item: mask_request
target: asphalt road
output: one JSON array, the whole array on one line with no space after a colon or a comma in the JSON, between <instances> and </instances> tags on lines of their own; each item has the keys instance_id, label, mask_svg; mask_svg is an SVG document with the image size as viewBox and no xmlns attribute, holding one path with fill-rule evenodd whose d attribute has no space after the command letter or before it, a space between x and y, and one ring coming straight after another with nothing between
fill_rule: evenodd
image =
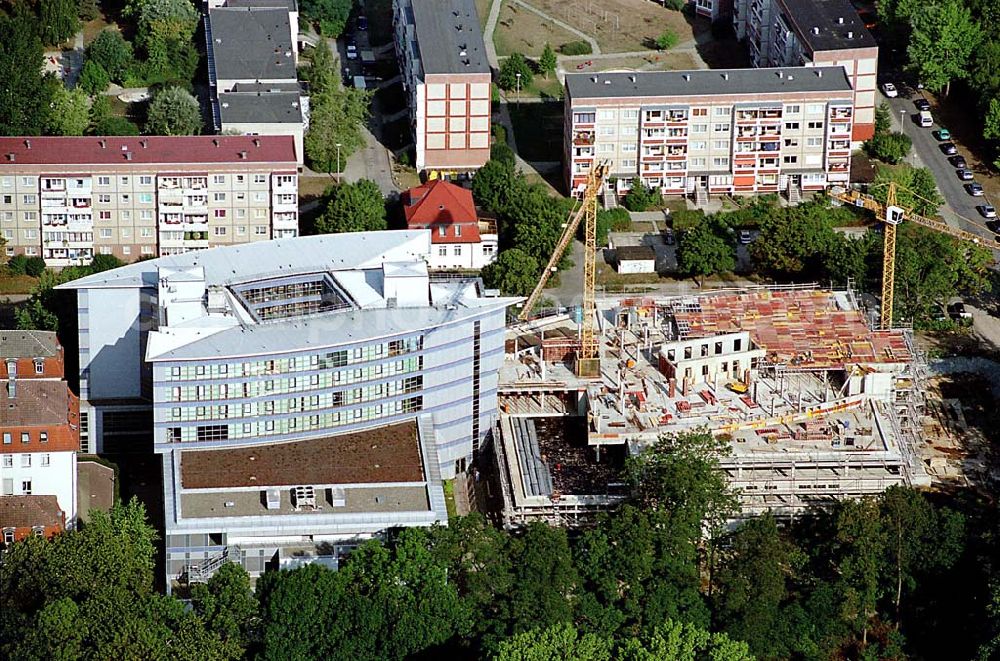
<instances>
[{"instance_id":1,"label":"asphalt road","mask_svg":"<svg viewBox=\"0 0 1000 661\"><path fill-rule=\"evenodd\" d=\"M902 130L912 139L918 163L930 169L936 180L938 187L946 201L946 206L954 213L949 215L943 207L941 212L946 221L963 229L990 238L995 237L985 226L985 222L976 209L977 205L992 203L985 197L975 197L968 194L964 187L965 183L959 179L954 168L940 148L940 143L933 134L941 127L936 123L931 128L922 128L915 122L918 112L913 102L918 96L905 97L901 94L898 98L886 99L894 112L894 123L899 123L901 111L905 111L905 120ZM959 149L959 154L969 157ZM913 155L908 158L913 164Z\"/></svg>"}]
</instances>

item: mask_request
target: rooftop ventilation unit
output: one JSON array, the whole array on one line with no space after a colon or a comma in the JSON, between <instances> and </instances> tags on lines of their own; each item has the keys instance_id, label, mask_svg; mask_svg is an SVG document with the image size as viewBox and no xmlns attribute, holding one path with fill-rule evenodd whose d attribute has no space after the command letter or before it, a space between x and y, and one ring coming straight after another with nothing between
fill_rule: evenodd
<instances>
[{"instance_id":1,"label":"rooftop ventilation unit","mask_svg":"<svg viewBox=\"0 0 1000 661\"><path fill-rule=\"evenodd\" d=\"M842 25L843 23L844 25L844 18L842 17L838 17L837 19L837 23Z\"/></svg>"},{"instance_id":2,"label":"rooftop ventilation unit","mask_svg":"<svg viewBox=\"0 0 1000 661\"><path fill-rule=\"evenodd\" d=\"M811 31L813 35L819 35L820 31L820 29L818 26L814 26Z\"/></svg>"},{"instance_id":3,"label":"rooftop ventilation unit","mask_svg":"<svg viewBox=\"0 0 1000 661\"><path fill-rule=\"evenodd\" d=\"M280 509L281 502L280 491L278 488L270 488L265 491L266 506L268 510L276 510Z\"/></svg>"},{"instance_id":4,"label":"rooftop ventilation unit","mask_svg":"<svg viewBox=\"0 0 1000 661\"><path fill-rule=\"evenodd\" d=\"M245 151L240 151L239 154L239 158L244 160L247 159L247 152Z\"/></svg>"},{"instance_id":5,"label":"rooftop ventilation unit","mask_svg":"<svg viewBox=\"0 0 1000 661\"><path fill-rule=\"evenodd\" d=\"M847 34L847 39L853 39L854 37L854 33L853 31L849 31Z\"/></svg>"}]
</instances>

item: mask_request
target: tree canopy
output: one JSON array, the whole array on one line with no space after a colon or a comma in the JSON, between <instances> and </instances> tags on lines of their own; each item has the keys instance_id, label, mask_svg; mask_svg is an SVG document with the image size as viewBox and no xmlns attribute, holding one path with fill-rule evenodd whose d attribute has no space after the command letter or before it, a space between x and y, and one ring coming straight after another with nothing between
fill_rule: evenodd
<instances>
[{"instance_id":1,"label":"tree canopy","mask_svg":"<svg viewBox=\"0 0 1000 661\"><path fill-rule=\"evenodd\" d=\"M523 55L515 52L506 58L501 65L497 81L498 86L502 89L509 91L514 90L518 88L523 91L530 85L533 79L533 71Z\"/></svg>"},{"instance_id":2,"label":"tree canopy","mask_svg":"<svg viewBox=\"0 0 1000 661\"><path fill-rule=\"evenodd\" d=\"M911 67L930 90L943 91L947 96L952 81L967 76L969 58L982 39L981 29L961 0L937 0L912 13L910 20L911 31L907 51Z\"/></svg>"},{"instance_id":3,"label":"tree canopy","mask_svg":"<svg viewBox=\"0 0 1000 661\"><path fill-rule=\"evenodd\" d=\"M372 180L362 179L354 183L343 183L332 190L325 210L316 222L317 232L324 233L359 232L385 230L386 226L386 216L385 201L377 185Z\"/></svg>"},{"instance_id":4,"label":"tree canopy","mask_svg":"<svg viewBox=\"0 0 1000 661\"><path fill-rule=\"evenodd\" d=\"M200 106L195 98L186 89L174 86L161 89L153 98L149 105L146 126L146 133L153 135L192 135L200 133L203 123Z\"/></svg>"},{"instance_id":5,"label":"tree canopy","mask_svg":"<svg viewBox=\"0 0 1000 661\"><path fill-rule=\"evenodd\" d=\"M305 71L313 91L310 103L310 125L304 139L305 154L312 168L325 172L335 172L345 167L348 157L366 144L362 130L369 116L370 92L340 85L340 77L325 39L320 41L312 53L312 65Z\"/></svg>"}]
</instances>

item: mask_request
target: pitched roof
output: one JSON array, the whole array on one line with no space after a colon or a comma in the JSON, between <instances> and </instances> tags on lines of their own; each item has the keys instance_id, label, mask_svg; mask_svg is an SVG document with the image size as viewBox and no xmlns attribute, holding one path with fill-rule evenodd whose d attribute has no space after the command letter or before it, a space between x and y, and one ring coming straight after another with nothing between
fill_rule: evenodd
<instances>
[{"instance_id":1,"label":"pitched roof","mask_svg":"<svg viewBox=\"0 0 1000 661\"><path fill-rule=\"evenodd\" d=\"M36 358L51 357L57 355L59 348L56 332L32 330L1 330L0 335L0 358Z\"/></svg>"},{"instance_id":2,"label":"pitched roof","mask_svg":"<svg viewBox=\"0 0 1000 661\"><path fill-rule=\"evenodd\" d=\"M0 427L24 427L46 425L64 425L68 423L70 404L68 387L65 382L39 379L20 379L15 382L6 382L0 389ZM12 387L15 397L10 396Z\"/></svg>"},{"instance_id":3,"label":"pitched roof","mask_svg":"<svg viewBox=\"0 0 1000 661\"><path fill-rule=\"evenodd\" d=\"M212 39L210 46L215 65L216 78L222 80L280 80L296 78L295 57L295 45L291 42L292 34L288 9L280 8L222 7L209 10L209 28Z\"/></svg>"},{"instance_id":4,"label":"pitched roof","mask_svg":"<svg viewBox=\"0 0 1000 661\"><path fill-rule=\"evenodd\" d=\"M408 229L432 229L432 243L475 243L480 241L477 212L471 191L443 180L435 180L403 192L404 214L406 218ZM457 236L455 230L447 229L454 225L462 225L461 235ZM446 226L445 236L441 236L438 230L439 226Z\"/></svg>"},{"instance_id":5,"label":"pitched roof","mask_svg":"<svg viewBox=\"0 0 1000 661\"><path fill-rule=\"evenodd\" d=\"M28 528L38 526L52 527L64 525L63 515L55 495L19 495L17 496L0 496L0 528Z\"/></svg>"},{"instance_id":6,"label":"pitched roof","mask_svg":"<svg viewBox=\"0 0 1000 661\"><path fill-rule=\"evenodd\" d=\"M138 164L266 163L285 162L294 170L296 161L294 138L290 135L262 136L150 136L138 137L92 136L70 137L0 137L0 172L26 164L43 165L96 165L111 164L123 166L129 163Z\"/></svg>"}]
</instances>

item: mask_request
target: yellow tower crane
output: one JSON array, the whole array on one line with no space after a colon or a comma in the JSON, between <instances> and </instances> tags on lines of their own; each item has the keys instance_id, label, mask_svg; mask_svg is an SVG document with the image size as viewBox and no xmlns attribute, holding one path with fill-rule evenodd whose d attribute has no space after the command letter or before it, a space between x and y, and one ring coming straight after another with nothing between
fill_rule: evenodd
<instances>
[{"instance_id":1,"label":"yellow tower crane","mask_svg":"<svg viewBox=\"0 0 1000 661\"><path fill-rule=\"evenodd\" d=\"M974 244L1000 251L1000 243L963 230L954 228L941 221L925 217L898 206L896 197L897 187L896 182L889 182L885 205L871 195L854 190L836 186L829 189L829 195L836 200L873 211L884 223L884 236L881 307L880 314L880 329L885 330L891 329L893 305L896 245L896 226L905 220Z\"/></svg>"},{"instance_id":2,"label":"yellow tower crane","mask_svg":"<svg viewBox=\"0 0 1000 661\"><path fill-rule=\"evenodd\" d=\"M595 296L596 248L596 234L598 197L608 171L608 163L602 162L593 167L589 173L581 204L564 227L563 233L537 285L525 303L519 318L524 321L529 317L550 277L583 220L584 224L585 246L584 255L584 278L581 343L576 363L577 375L585 377L599 377L598 339L595 326L596 308Z\"/></svg>"}]
</instances>

